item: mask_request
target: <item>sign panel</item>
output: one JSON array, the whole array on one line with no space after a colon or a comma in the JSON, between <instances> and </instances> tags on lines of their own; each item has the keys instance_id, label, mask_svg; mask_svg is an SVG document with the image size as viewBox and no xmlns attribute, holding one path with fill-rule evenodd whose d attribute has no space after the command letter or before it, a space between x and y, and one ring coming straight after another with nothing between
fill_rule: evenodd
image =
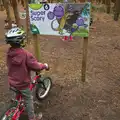
<instances>
[{"instance_id":1,"label":"sign panel","mask_svg":"<svg viewBox=\"0 0 120 120\"><path fill-rule=\"evenodd\" d=\"M86 3L79 4L65 3L67 4L57 3L39 4L29 4L30 25L31 30L33 34L51 35L60 36L71 36L69 35L75 36L88 37L89 33L90 15L90 10L91 6L90 2L86 2Z\"/></svg>"}]
</instances>

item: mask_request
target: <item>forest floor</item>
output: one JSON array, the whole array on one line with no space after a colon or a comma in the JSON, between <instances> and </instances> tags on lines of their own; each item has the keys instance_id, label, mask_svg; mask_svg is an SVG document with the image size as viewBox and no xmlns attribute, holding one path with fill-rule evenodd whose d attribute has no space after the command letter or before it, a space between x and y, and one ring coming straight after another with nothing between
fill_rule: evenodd
<instances>
[{"instance_id":1,"label":"forest floor","mask_svg":"<svg viewBox=\"0 0 120 120\"><path fill-rule=\"evenodd\" d=\"M50 36L40 36L40 42L41 54L42 62L46 62L50 64L51 70L47 73L53 80L53 87L49 95L45 100L40 103L39 108L35 109L43 113L43 120L120 120L120 23L113 21L112 17L104 13L94 13L95 19L93 26L97 28L94 30L90 30L89 44L88 48L87 69L87 76L85 84L81 82L81 71L82 51L83 39L75 37L73 41L67 41L65 42L60 39L60 37ZM12 95L9 93L7 81L7 69L5 63L5 57L8 46L4 44L3 37L3 30L1 26L0 33L0 40L1 38L0 47L0 114L8 103ZM32 52L33 50L32 45L29 45L27 49ZM0 25L3 25L0 15ZM26 120L24 117L22 120Z\"/></svg>"}]
</instances>

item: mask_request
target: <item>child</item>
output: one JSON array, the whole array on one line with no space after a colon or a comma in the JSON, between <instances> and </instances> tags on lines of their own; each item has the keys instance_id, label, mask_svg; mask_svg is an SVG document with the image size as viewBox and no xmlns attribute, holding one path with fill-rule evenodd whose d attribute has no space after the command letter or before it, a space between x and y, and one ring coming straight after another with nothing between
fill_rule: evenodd
<instances>
[{"instance_id":1,"label":"child","mask_svg":"<svg viewBox=\"0 0 120 120\"><path fill-rule=\"evenodd\" d=\"M5 23L4 28L7 29L9 28L9 25L8 20L4 20ZM17 27L17 25L13 20L12 23L12 28Z\"/></svg>"},{"instance_id":2,"label":"child","mask_svg":"<svg viewBox=\"0 0 120 120\"><path fill-rule=\"evenodd\" d=\"M37 61L33 56L33 55L24 49L23 49L21 45L23 44L24 40L25 37L23 36L20 37L12 37L12 39L9 39L8 35L9 36L13 34L12 31L10 33L6 35L6 40L7 44L10 44L11 47L9 49L7 54L7 58L8 74L8 79L9 85L19 90L22 94L25 101L27 113L28 113L29 120L40 120L39 116L37 119L34 113L33 99L32 94L32 93L29 88L31 82L31 78L30 71L39 71L44 69L48 70L48 66L47 64L43 64L38 62ZM15 36L15 32L17 36L17 32L21 31L20 30L20 28L18 31L13 30ZM14 27L13 29L15 29Z\"/></svg>"},{"instance_id":3,"label":"child","mask_svg":"<svg viewBox=\"0 0 120 120\"><path fill-rule=\"evenodd\" d=\"M9 26L8 21L8 20L4 20L4 28L8 28L8 24Z\"/></svg>"},{"instance_id":4,"label":"child","mask_svg":"<svg viewBox=\"0 0 120 120\"><path fill-rule=\"evenodd\" d=\"M18 27L16 23L13 21L12 22L12 28L17 27Z\"/></svg>"},{"instance_id":5,"label":"child","mask_svg":"<svg viewBox=\"0 0 120 120\"><path fill-rule=\"evenodd\" d=\"M73 40L73 37L71 35L70 37L66 36L63 36L65 37L61 40L65 41L68 40L69 37L70 42L71 41Z\"/></svg>"}]
</instances>

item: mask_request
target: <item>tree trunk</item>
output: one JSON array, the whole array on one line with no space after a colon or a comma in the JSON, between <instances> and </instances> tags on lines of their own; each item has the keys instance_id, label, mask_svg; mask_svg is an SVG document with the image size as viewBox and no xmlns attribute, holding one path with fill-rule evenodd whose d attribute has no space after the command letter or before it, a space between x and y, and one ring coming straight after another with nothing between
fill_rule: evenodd
<instances>
[{"instance_id":1,"label":"tree trunk","mask_svg":"<svg viewBox=\"0 0 120 120\"><path fill-rule=\"evenodd\" d=\"M105 4L105 0L102 0L102 4Z\"/></svg>"},{"instance_id":2,"label":"tree trunk","mask_svg":"<svg viewBox=\"0 0 120 120\"><path fill-rule=\"evenodd\" d=\"M115 7L114 20L117 21L118 21L120 12L120 0L116 0Z\"/></svg>"},{"instance_id":3,"label":"tree trunk","mask_svg":"<svg viewBox=\"0 0 120 120\"><path fill-rule=\"evenodd\" d=\"M21 0L21 3L23 7L25 7L25 3L24 2L28 0L23 1L25 0ZM28 5L28 2L27 3Z\"/></svg>"},{"instance_id":4,"label":"tree trunk","mask_svg":"<svg viewBox=\"0 0 120 120\"><path fill-rule=\"evenodd\" d=\"M106 0L106 11L108 15L110 13L111 5L111 0Z\"/></svg>"},{"instance_id":5,"label":"tree trunk","mask_svg":"<svg viewBox=\"0 0 120 120\"><path fill-rule=\"evenodd\" d=\"M26 31L27 41L28 45L30 42L28 38L29 33L30 29L30 24L29 17L29 13L28 0L24 1L27 3L25 3L26 9Z\"/></svg>"},{"instance_id":6,"label":"tree trunk","mask_svg":"<svg viewBox=\"0 0 120 120\"><path fill-rule=\"evenodd\" d=\"M115 0L111 0L111 2L115 3L117 1Z\"/></svg>"},{"instance_id":7,"label":"tree trunk","mask_svg":"<svg viewBox=\"0 0 120 120\"><path fill-rule=\"evenodd\" d=\"M20 21L18 9L17 2L16 0L12 0L11 3L12 1L13 12L14 10L14 15L16 22L16 23L20 28Z\"/></svg>"},{"instance_id":8,"label":"tree trunk","mask_svg":"<svg viewBox=\"0 0 120 120\"><path fill-rule=\"evenodd\" d=\"M101 2L101 0L98 0L99 5Z\"/></svg>"},{"instance_id":9,"label":"tree trunk","mask_svg":"<svg viewBox=\"0 0 120 120\"><path fill-rule=\"evenodd\" d=\"M85 2L85 0L79 0L80 4L81 3Z\"/></svg>"},{"instance_id":10,"label":"tree trunk","mask_svg":"<svg viewBox=\"0 0 120 120\"><path fill-rule=\"evenodd\" d=\"M3 0L0 0L0 11L3 11L4 9Z\"/></svg>"},{"instance_id":11,"label":"tree trunk","mask_svg":"<svg viewBox=\"0 0 120 120\"><path fill-rule=\"evenodd\" d=\"M7 18L9 26L9 28L12 28L12 23L10 10L10 5L8 0L3 0L3 3L6 10Z\"/></svg>"}]
</instances>

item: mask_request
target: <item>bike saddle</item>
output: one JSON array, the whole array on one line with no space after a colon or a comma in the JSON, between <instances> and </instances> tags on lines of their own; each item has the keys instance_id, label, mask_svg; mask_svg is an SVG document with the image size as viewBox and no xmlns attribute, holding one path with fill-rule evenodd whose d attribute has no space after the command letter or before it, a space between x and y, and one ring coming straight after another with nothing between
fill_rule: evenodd
<instances>
[{"instance_id":1,"label":"bike saddle","mask_svg":"<svg viewBox=\"0 0 120 120\"><path fill-rule=\"evenodd\" d=\"M22 93L14 87L11 86L10 89L11 90L16 93L18 94Z\"/></svg>"}]
</instances>

